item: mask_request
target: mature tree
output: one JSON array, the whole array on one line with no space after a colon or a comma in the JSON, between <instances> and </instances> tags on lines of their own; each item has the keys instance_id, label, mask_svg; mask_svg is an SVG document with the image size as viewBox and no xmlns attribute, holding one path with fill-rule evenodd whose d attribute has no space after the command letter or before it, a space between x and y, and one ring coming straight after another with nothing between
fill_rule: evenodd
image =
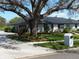
<instances>
[{"instance_id":1,"label":"mature tree","mask_svg":"<svg viewBox=\"0 0 79 59\"><path fill-rule=\"evenodd\" d=\"M76 0L0 0L0 7L1 11L6 10L6 11L10 11L15 13L22 17L25 21L25 22L29 24L30 28L32 34L36 34L37 30L37 25L41 18L45 18L44 17L49 15L54 12L57 11L65 9L73 9L74 8L75 9L79 7L75 7L79 4L76 5L75 2L76 4ZM30 16L29 17L29 18L26 17ZM79 2L78 0L77 1ZM46 12L43 12L44 11Z\"/></svg>"}]
</instances>

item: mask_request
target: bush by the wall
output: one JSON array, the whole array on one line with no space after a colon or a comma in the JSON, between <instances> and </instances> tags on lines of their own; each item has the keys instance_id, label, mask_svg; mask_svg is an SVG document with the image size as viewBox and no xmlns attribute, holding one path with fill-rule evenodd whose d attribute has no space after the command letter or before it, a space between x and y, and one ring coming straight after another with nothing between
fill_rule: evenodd
<instances>
[{"instance_id":1,"label":"bush by the wall","mask_svg":"<svg viewBox=\"0 0 79 59\"><path fill-rule=\"evenodd\" d=\"M6 32L11 32L12 28L11 27L7 27L3 30Z\"/></svg>"},{"instance_id":2,"label":"bush by the wall","mask_svg":"<svg viewBox=\"0 0 79 59\"><path fill-rule=\"evenodd\" d=\"M12 27L11 32L17 33L15 32L17 32L15 28L16 27Z\"/></svg>"},{"instance_id":3,"label":"bush by the wall","mask_svg":"<svg viewBox=\"0 0 79 59\"><path fill-rule=\"evenodd\" d=\"M71 29L69 28L64 28L63 32L66 33L70 32Z\"/></svg>"}]
</instances>

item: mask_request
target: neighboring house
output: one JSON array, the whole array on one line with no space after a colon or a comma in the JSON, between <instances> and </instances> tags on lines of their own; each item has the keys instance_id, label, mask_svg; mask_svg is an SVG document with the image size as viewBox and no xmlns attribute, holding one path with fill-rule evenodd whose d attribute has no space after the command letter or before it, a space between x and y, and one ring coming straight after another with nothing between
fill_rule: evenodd
<instances>
[{"instance_id":1,"label":"neighboring house","mask_svg":"<svg viewBox=\"0 0 79 59\"><path fill-rule=\"evenodd\" d=\"M45 18L39 23L38 28L38 32L43 32L47 31L50 32L61 31L62 32L64 28L70 28L74 30L75 30L79 29L79 21L78 20L68 19L64 18L52 17L47 17ZM14 25L17 31L21 30L22 29L27 27L29 25L25 25L25 22L24 21L14 24L11 25L13 26ZM28 31L31 31L29 29L28 27ZM27 30L27 29L26 28L26 30Z\"/></svg>"}]
</instances>

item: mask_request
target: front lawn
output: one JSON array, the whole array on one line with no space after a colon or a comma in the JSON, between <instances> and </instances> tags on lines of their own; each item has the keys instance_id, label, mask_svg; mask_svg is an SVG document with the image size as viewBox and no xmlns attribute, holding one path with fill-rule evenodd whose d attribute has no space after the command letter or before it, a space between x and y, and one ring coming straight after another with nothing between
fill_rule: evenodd
<instances>
[{"instance_id":1,"label":"front lawn","mask_svg":"<svg viewBox=\"0 0 79 59\"><path fill-rule=\"evenodd\" d=\"M43 38L47 39L47 41L52 41L63 40L64 38L64 33L48 33L46 34L38 34L38 38L42 39Z\"/></svg>"},{"instance_id":2,"label":"front lawn","mask_svg":"<svg viewBox=\"0 0 79 59\"><path fill-rule=\"evenodd\" d=\"M73 37L75 39L79 39L79 35L78 34L74 34Z\"/></svg>"},{"instance_id":3,"label":"front lawn","mask_svg":"<svg viewBox=\"0 0 79 59\"><path fill-rule=\"evenodd\" d=\"M64 40L64 33L40 33L42 34L37 34L37 37L33 37L35 38L30 40L30 41L55 41ZM30 35L28 34L25 34L21 35L21 37L15 35L9 38L16 40L23 41L27 42L25 41L29 41L28 36ZM75 39L79 39L79 35L74 34L73 37Z\"/></svg>"},{"instance_id":4,"label":"front lawn","mask_svg":"<svg viewBox=\"0 0 79 59\"><path fill-rule=\"evenodd\" d=\"M64 34L66 33L50 33L46 34L39 34L37 35L39 39L40 37L41 39L44 38L48 40L46 41L55 41L60 40L64 40ZM73 38L75 39L79 39L79 35L75 34L73 34Z\"/></svg>"},{"instance_id":5,"label":"front lawn","mask_svg":"<svg viewBox=\"0 0 79 59\"><path fill-rule=\"evenodd\" d=\"M53 49L57 50L68 49L69 47L65 45L64 46L64 42L46 42L48 43L44 43L34 44L34 46L40 46ZM74 44L75 45L71 48L78 47L79 47L79 41L75 41Z\"/></svg>"},{"instance_id":6,"label":"front lawn","mask_svg":"<svg viewBox=\"0 0 79 59\"><path fill-rule=\"evenodd\" d=\"M7 26L5 25L1 26L0 24L0 30L4 30Z\"/></svg>"}]
</instances>

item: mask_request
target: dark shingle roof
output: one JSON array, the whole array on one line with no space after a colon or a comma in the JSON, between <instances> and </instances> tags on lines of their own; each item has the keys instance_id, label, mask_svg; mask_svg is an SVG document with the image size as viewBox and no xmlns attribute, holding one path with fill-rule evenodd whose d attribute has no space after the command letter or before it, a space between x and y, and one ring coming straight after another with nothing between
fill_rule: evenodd
<instances>
[{"instance_id":1,"label":"dark shingle roof","mask_svg":"<svg viewBox=\"0 0 79 59\"><path fill-rule=\"evenodd\" d=\"M77 20L69 19L56 17L44 17L46 18L42 19L43 20L38 23L43 23L56 24L79 24L79 21ZM25 23L25 21L20 21L20 22L13 24L8 24L11 25L22 25L20 24L24 25Z\"/></svg>"},{"instance_id":2,"label":"dark shingle roof","mask_svg":"<svg viewBox=\"0 0 79 59\"><path fill-rule=\"evenodd\" d=\"M79 24L79 21L78 20L68 19L64 18L52 17L46 17L45 19L44 17L44 21L47 23L58 24Z\"/></svg>"}]
</instances>

